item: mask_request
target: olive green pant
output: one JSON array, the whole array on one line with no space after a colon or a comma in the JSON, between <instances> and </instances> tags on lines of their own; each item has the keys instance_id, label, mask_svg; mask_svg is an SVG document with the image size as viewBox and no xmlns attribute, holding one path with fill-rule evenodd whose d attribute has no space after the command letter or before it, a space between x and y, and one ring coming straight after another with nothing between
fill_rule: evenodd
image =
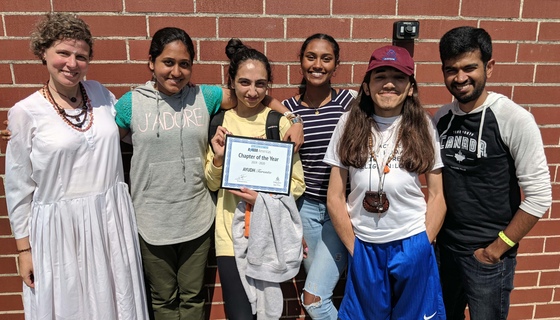
<instances>
[{"instance_id":1,"label":"olive green pant","mask_svg":"<svg viewBox=\"0 0 560 320\"><path fill-rule=\"evenodd\" d=\"M150 290L151 302L155 320L203 320L206 291L204 287L204 277L208 252L210 248L213 231L213 227L200 238L182 243L158 246L149 244L140 237L140 243L146 282Z\"/></svg>"}]
</instances>

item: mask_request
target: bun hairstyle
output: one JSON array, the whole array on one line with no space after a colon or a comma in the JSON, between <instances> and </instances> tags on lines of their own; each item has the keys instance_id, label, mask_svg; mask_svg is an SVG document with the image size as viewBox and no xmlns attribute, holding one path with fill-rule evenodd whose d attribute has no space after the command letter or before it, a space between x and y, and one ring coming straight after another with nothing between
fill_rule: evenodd
<instances>
[{"instance_id":1,"label":"bun hairstyle","mask_svg":"<svg viewBox=\"0 0 560 320\"><path fill-rule=\"evenodd\" d=\"M267 74L267 78L268 82L272 82L272 76L271 67L268 58L262 53L255 49L249 47L242 43L242 41L236 38L231 38L225 48L225 52L230 61L228 72L228 86L231 90L233 87L233 83L239 67L241 64L248 60L252 60L259 61L264 64Z\"/></svg>"}]
</instances>

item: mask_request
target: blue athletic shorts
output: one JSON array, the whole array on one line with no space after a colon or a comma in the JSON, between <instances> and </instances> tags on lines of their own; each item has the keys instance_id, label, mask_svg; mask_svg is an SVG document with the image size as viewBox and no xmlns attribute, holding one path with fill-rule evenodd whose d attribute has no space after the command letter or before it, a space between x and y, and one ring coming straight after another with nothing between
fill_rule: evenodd
<instances>
[{"instance_id":1,"label":"blue athletic shorts","mask_svg":"<svg viewBox=\"0 0 560 320\"><path fill-rule=\"evenodd\" d=\"M446 319L437 265L433 248L429 242L426 233L422 232L411 237L383 244L373 244L364 242L356 238L354 246L353 257L349 257L348 274L344 297L339 310L339 319L357 320L400 319L438 320Z\"/></svg>"}]
</instances>

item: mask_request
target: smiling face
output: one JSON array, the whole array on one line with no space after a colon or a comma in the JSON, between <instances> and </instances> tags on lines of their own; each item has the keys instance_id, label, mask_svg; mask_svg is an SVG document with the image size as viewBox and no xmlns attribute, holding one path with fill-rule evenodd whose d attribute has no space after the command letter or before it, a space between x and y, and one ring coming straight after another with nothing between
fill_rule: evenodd
<instances>
[{"instance_id":1,"label":"smiling face","mask_svg":"<svg viewBox=\"0 0 560 320\"><path fill-rule=\"evenodd\" d=\"M89 60L90 46L83 40L65 39L54 42L52 46L45 50L43 57L50 75L50 80L55 86L60 85L64 87L70 88L78 85L79 81L83 79L87 73L89 64Z\"/></svg>"},{"instance_id":2,"label":"smiling face","mask_svg":"<svg viewBox=\"0 0 560 320\"><path fill-rule=\"evenodd\" d=\"M149 69L153 71L156 83L155 86L157 90L169 96L177 93L183 89L190 80L192 71L192 58L188 51L187 47L179 40L167 44L161 54L155 58L155 62L150 56Z\"/></svg>"},{"instance_id":3,"label":"smiling face","mask_svg":"<svg viewBox=\"0 0 560 320\"><path fill-rule=\"evenodd\" d=\"M336 60L333 46L329 41L321 39L315 39L308 44L301 58L301 69L308 86L315 86L317 87L325 85L330 85L330 81L337 67L338 63Z\"/></svg>"},{"instance_id":4,"label":"smiling face","mask_svg":"<svg viewBox=\"0 0 560 320\"><path fill-rule=\"evenodd\" d=\"M264 64L259 61L250 59L242 63L239 67L236 74L233 87L238 101L238 113L241 114L249 112L252 113L258 113L262 106L261 101L265 98L268 85L268 75Z\"/></svg>"},{"instance_id":5,"label":"smiling face","mask_svg":"<svg viewBox=\"0 0 560 320\"><path fill-rule=\"evenodd\" d=\"M455 58L444 61L442 68L445 84L450 93L457 99L462 110L466 112L471 111L482 104L486 98L487 94L485 87L487 79L491 76L494 64L494 60L490 60L485 67L481 59L480 50L465 53Z\"/></svg>"},{"instance_id":6,"label":"smiling face","mask_svg":"<svg viewBox=\"0 0 560 320\"><path fill-rule=\"evenodd\" d=\"M372 70L369 83L363 83L362 87L365 94L371 97L374 104L374 113L379 116L384 117L392 117L401 114L404 102L408 96L412 96L413 92L413 88L409 78L409 76L398 70L391 67L381 67Z\"/></svg>"}]
</instances>

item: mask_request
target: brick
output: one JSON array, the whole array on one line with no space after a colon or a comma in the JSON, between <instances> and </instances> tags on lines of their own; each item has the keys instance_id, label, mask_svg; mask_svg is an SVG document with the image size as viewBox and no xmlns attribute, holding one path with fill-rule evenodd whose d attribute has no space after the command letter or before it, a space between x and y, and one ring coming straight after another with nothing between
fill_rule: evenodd
<instances>
[{"instance_id":1,"label":"brick","mask_svg":"<svg viewBox=\"0 0 560 320\"><path fill-rule=\"evenodd\" d=\"M129 59L135 61L133 60L140 61L145 61L147 66L148 61L150 44L151 40L130 40L128 41L129 53Z\"/></svg>"},{"instance_id":2,"label":"brick","mask_svg":"<svg viewBox=\"0 0 560 320\"><path fill-rule=\"evenodd\" d=\"M495 21L482 21L479 27L485 29L491 36L493 41L500 40L536 41L537 35L538 22Z\"/></svg>"},{"instance_id":3,"label":"brick","mask_svg":"<svg viewBox=\"0 0 560 320\"><path fill-rule=\"evenodd\" d=\"M532 319L533 312L534 308L534 306L530 305L524 305L520 306L512 305L509 309L508 319L511 320L519 320Z\"/></svg>"},{"instance_id":4,"label":"brick","mask_svg":"<svg viewBox=\"0 0 560 320\"><path fill-rule=\"evenodd\" d=\"M10 50L5 50L7 49L0 50L0 60L38 60L38 58L34 56L32 52L31 52L29 40L0 40L0 48L10 48Z\"/></svg>"},{"instance_id":5,"label":"brick","mask_svg":"<svg viewBox=\"0 0 560 320\"><path fill-rule=\"evenodd\" d=\"M537 289L531 288L533 289L517 289L512 291L511 298L511 303L515 304L526 303L543 302L547 302L551 301L553 290L552 288L547 288Z\"/></svg>"},{"instance_id":6,"label":"brick","mask_svg":"<svg viewBox=\"0 0 560 320\"><path fill-rule=\"evenodd\" d=\"M10 87L4 87L0 89L0 108L8 108L12 106L17 102L28 96L40 88L32 88Z\"/></svg>"},{"instance_id":7,"label":"brick","mask_svg":"<svg viewBox=\"0 0 560 320\"><path fill-rule=\"evenodd\" d=\"M224 306L223 302L221 303L212 303L208 311L208 308L206 314L209 315L209 319L215 319L217 320L226 319Z\"/></svg>"},{"instance_id":8,"label":"brick","mask_svg":"<svg viewBox=\"0 0 560 320\"><path fill-rule=\"evenodd\" d=\"M119 15L117 16L84 16L83 18L90 27L91 33L96 37L124 36L128 37L141 36L145 36L147 28L145 16L125 16Z\"/></svg>"},{"instance_id":9,"label":"brick","mask_svg":"<svg viewBox=\"0 0 560 320\"><path fill-rule=\"evenodd\" d=\"M350 36L351 19L335 18L336 19L328 18L288 18L286 23L287 27L287 38L305 38L315 33L327 33L336 39L339 38L349 38Z\"/></svg>"},{"instance_id":10,"label":"brick","mask_svg":"<svg viewBox=\"0 0 560 320\"><path fill-rule=\"evenodd\" d=\"M494 68L491 77L489 81L501 83L504 82L516 83L533 82L533 76L534 66L530 65L508 64L497 63Z\"/></svg>"},{"instance_id":11,"label":"brick","mask_svg":"<svg viewBox=\"0 0 560 320\"><path fill-rule=\"evenodd\" d=\"M113 12L118 12L123 10L122 1L107 0L85 1L61 1L53 0L53 11L58 12L79 12L83 11L88 12L100 12L104 11Z\"/></svg>"},{"instance_id":12,"label":"brick","mask_svg":"<svg viewBox=\"0 0 560 320\"><path fill-rule=\"evenodd\" d=\"M5 28L6 36L19 37L29 37L34 29L34 27L38 21L42 19L45 15L8 15L4 17L6 27Z\"/></svg>"},{"instance_id":13,"label":"brick","mask_svg":"<svg viewBox=\"0 0 560 320\"><path fill-rule=\"evenodd\" d=\"M533 62L537 61L542 62L560 62L560 45L548 44L519 44L518 62Z\"/></svg>"},{"instance_id":14,"label":"brick","mask_svg":"<svg viewBox=\"0 0 560 320\"><path fill-rule=\"evenodd\" d=\"M185 30L190 37L194 40L194 38L213 38L217 36L216 31L216 23L217 19L213 17L166 17L168 16L162 17L149 17L149 35L152 36L158 30L165 27L176 27Z\"/></svg>"},{"instance_id":15,"label":"brick","mask_svg":"<svg viewBox=\"0 0 560 320\"><path fill-rule=\"evenodd\" d=\"M529 256L519 256L517 259L517 265L516 270L557 270L560 266L560 255L533 255Z\"/></svg>"},{"instance_id":16,"label":"brick","mask_svg":"<svg viewBox=\"0 0 560 320\"><path fill-rule=\"evenodd\" d=\"M106 85L105 87L114 94L117 99L121 97L127 92L133 89L129 86L116 86ZM140 83L144 83L149 79L145 79L147 80L143 82L141 80ZM128 170L130 169L126 170L124 171L126 172L130 171ZM122 144L126 145L128 144L124 143ZM122 150L123 152L126 150Z\"/></svg>"},{"instance_id":17,"label":"brick","mask_svg":"<svg viewBox=\"0 0 560 320\"><path fill-rule=\"evenodd\" d=\"M549 253L553 253L557 252L560 253L560 237L547 237L545 243L545 252Z\"/></svg>"},{"instance_id":18,"label":"brick","mask_svg":"<svg viewBox=\"0 0 560 320\"><path fill-rule=\"evenodd\" d=\"M0 198L0 216L4 216L7 217L7 207L5 198ZM2 149L5 150L5 147Z\"/></svg>"},{"instance_id":19,"label":"brick","mask_svg":"<svg viewBox=\"0 0 560 320\"><path fill-rule=\"evenodd\" d=\"M523 0L523 9L522 18L527 18L548 19L556 19L560 18L560 2L553 0Z\"/></svg>"},{"instance_id":20,"label":"brick","mask_svg":"<svg viewBox=\"0 0 560 320\"><path fill-rule=\"evenodd\" d=\"M560 23L548 22L541 22L540 24L538 38L539 41L559 41L560 39Z\"/></svg>"},{"instance_id":21,"label":"brick","mask_svg":"<svg viewBox=\"0 0 560 320\"><path fill-rule=\"evenodd\" d=\"M151 73L145 64L109 64L101 63L90 66L88 73L88 79L94 79L102 83L131 83L138 84L143 83L151 78Z\"/></svg>"},{"instance_id":22,"label":"brick","mask_svg":"<svg viewBox=\"0 0 560 320\"><path fill-rule=\"evenodd\" d=\"M553 199L560 199L560 184L553 184L552 187L552 195ZM554 162L556 163L560 162L558 159L560 156L556 149L556 153L555 155L557 160ZM549 159L549 155L547 153L547 159Z\"/></svg>"},{"instance_id":23,"label":"brick","mask_svg":"<svg viewBox=\"0 0 560 320\"><path fill-rule=\"evenodd\" d=\"M560 221L558 220L540 220L532 229L529 233L530 236L553 236L558 234L558 231L560 227Z\"/></svg>"},{"instance_id":24,"label":"brick","mask_svg":"<svg viewBox=\"0 0 560 320\"><path fill-rule=\"evenodd\" d=\"M515 86L515 94L512 99L519 104L556 104L560 99L560 92L557 87L553 86ZM560 114L558 116L554 116L556 119ZM544 124L544 123L545 122L538 122Z\"/></svg>"},{"instance_id":25,"label":"brick","mask_svg":"<svg viewBox=\"0 0 560 320\"><path fill-rule=\"evenodd\" d=\"M22 296L19 294L13 294L11 295L1 295L2 299L0 299L0 312L5 311L18 311L23 309L23 305Z\"/></svg>"},{"instance_id":26,"label":"brick","mask_svg":"<svg viewBox=\"0 0 560 320\"><path fill-rule=\"evenodd\" d=\"M290 41L268 41L266 44L266 49L267 57L271 60L277 62L295 62L299 64L300 60L299 57L301 46L304 41L296 41L298 42ZM343 53L341 49L340 55L342 56Z\"/></svg>"},{"instance_id":27,"label":"brick","mask_svg":"<svg viewBox=\"0 0 560 320\"><path fill-rule=\"evenodd\" d=\"M263 13L263 0L230 0L226 1L204 0L196 0L196 11L202 13L220 13L231 14L235 13L252 14L259 14Z\"/></svg>"},{"instance_id":28,"label":"brick","mask_svg":"<svg viewBox=\"0 0 560 320\"><path fill-rule=\"evenodd\" d=\"M352 62L354 61L363 63L364 65L368 62L372 52L376 49L391 43L386 42L352 42L338 41L340 49L341 55L344 54L345 58L343 59L347 62ZM362 70L359 76L360 80L366 70L364 66L363 72Z\"/></svg>"},{"instance_id":29,"label":"brick","mask_svg":"<svg viewBox=\"0 0 560 320\"><path fill-rule=\"evenodd\" d=\"M546 155L546 161L551 164L556 163L560 163L560 149L558 148L546 148L545 147L544 152Z\"/></svg>"},{"instance_id":30,"label":"brick","mask_svg":"<svg viewBox=\"0 0 560 320\"><path fill-rule=\"evenodd\" d=\"M508 63L521 62L516 60L517 50L517 45L510 43L493 43L493 58L499 63Z\"/></svg>"},{"instance_id":31,"label":"brick","mask_svg":"<svg viewBox=\"0 0 560 320\"><path fill-rule=\"evenodd\" d=\"M541 125L556 124L560 123L560 112L557 112L560 108L556 107L532 107L530 111L535 118L536 122ZM519 102L519 97L517 96L517 92L518 88L516 88L516 102L521 104L536 103L540 102L529 102L529 100L522 100ZM532 94L537 94L536 92Z\"/></svg>"},{"instance_id":32,"label":"brick","mask_svg":"<svg viewBox=\"0 0 560 320\"><path fill-rule=\"evenodd\" d=\"M514 278L514 286L516 289L526 287L533 287L537 286L539 277L539 272L516 272Z\"/></svg>"},{"instance_id":33,"label":"brick","mask_svg":"<svg viewBox=\"0 0 560 320\"><path fill-rule=\"evenodd\" d=\"M337 14L346 14L369 15L396 15L396 0L378 0L374 2L359 0L332 0L332 13L336 15Z\"/></svg>"},{"instance_id":34,"label":"brick","mask_svg":"<svg viewBox=\"0 0 560 320\"><path fill-rule=\"evenodd\" d=\"M266 4L265 14L294 14L296 11L298 15L311 15L315 16L320 15L330 15L330 0L306 0L304 3L300 0L285 0L283 1L267 1Z\"/></svg>"},{"instance_id":35,"label":"brick","mask_svg":"<svg viewBox=\"0 0 560 320\"><path fill-rule=\"evenodd\" d=\"M553 286L559 284L560 284L560 271L543 271L541 274L540 280L539 282L539 286Z\"/></svg>"},{"instance_id":36,"label":"brick","mask_svg":"<svg viewBox=\"0 0 560 320\"><path fill-rule=\"evenodd\" d=\"M272 88L268 90L268 94L277 99L281 101L290 97L297 93L297 89L295 88Z\"/></svg>"},{"instance_id":37,"label":"brick","mask_svg":"<svg viewBox=\"0 0 560 320\"><path fill-rule=\"evenodd\" d=\"M452 101L452 96L443 85L441 86L428 86L420 87L418 91L419 91L419 98L423 105L441 105L446 104Z\"/></svg>"},{"instance_id":38,"label":"brick","mask_svg":"<svg viewBox=\"0 0 560 320\"><path fill-rule=\"evenodd\" d=\"M98 40L94 42L93 60L93 64L95 64L95 60L127 60L126 44L124 40ZM92 67L90 64L90 68Z\"/></svg>"},{"instance_id":39,"label":"brick","mask_svg":"<svg viewBox=\"0 0 560 320\"><path fill-rule=\"evenodd\" d=\"M276 64L271 65L273 80L272 84L275 85L283 85L288 84L288 66Z\"/></svg>"},{"instance_id":40,"label":"brick","mask_svg":"<svg viewBox=\"0 0 560 320\"><path fill-rule=\"evenodd\" d=\"M10 69L10 65L8 64L0 64L0 84L11 84L13 83L12 78L12 73Z\"/></svg>"},{"instance_id":41,"label":"brick","mask_svg":"<svg viewBox=\"0 0 560 320\"><path fill-rule=\"evenodd\" d=\"M460 0L434 0L428 1L406 0L399 0L398 3L398 15L405 15L418 16L422 15L437 16L457 16L459 13L459 8Z\"/></svg>"},{"instance_id":42,"label":"brick","mask_svg":"<svg viewBox=\"0 0 560 320\"><path fill-rule=\"evenodd\" d=\"M560 77L558 76L560 72L560 66L558 65L537 65L536 70L535 82L538 83L560 83Z\"/></svg>"},{"instance_id":43,"label":"brick","mask_svg":"<svg viewBox=\"0 0 560 320\"><path fill-rule=\"evenodd\" d=\"M0 236L11 236L12 234L12 232L9 220L7 219L0 219Z\"/></svg>"},{"instance_id":44,"label":"brick","mask_svg":"<svg viewBox=\"0 0 560 320\"><path fill-rule=\"evenodd\" d=\"M266 19L250 18L225 17L219 19L219 37L226 38L237 37L241 39L248 38L279 38L283 37L284 27L283 19L277 18L268 18Z\"/></svg>"},{"instance_id":45,"label":"brick","mask_svg":"<svg viewBox=\"0 0 560 320\"><path fill-rule=\"evenodd\" d=\"M5 314L0 314L0 320L24 320L24 314L22 313L9 313Z\"/></svg>"},{"instance_id":46,"label":"brick","mask_svg":"<svg viewBox=\"0 0 560 320\"><path fill-rule=\"evenodd\" d=\"M477 20L459 19L420 19L420 31L419 35L420 39L438 39L438 44L440 38L448 31L454 28L462 26L468 26L477 27L478 24ZM439 51L436 50L433 54L437 55L439 60Z\"/></svg>"},{"instance_id":47,"label":"brick","mask_svg":"<svg viewBox=\"0 0 560 320\"><path fill-rule=\"evenodd\" d=\"M22 290L22 278L18 275L14 275L16 276L8 276L0 277L2 284L2 291L6 293L20 293Z\"/></svg>"},{"instance_id":48,"label":"brick","mask_svg":"<svg viewBox=\"0 0 560 320\"><path fill-rule=\"evenodd\" d=\"M194 13L194 0L177 1L175 0L126 0L125 2L126 12L130 12L132 13L136 12L157 13Z\"/></svg>"},{"instance_id":49,"label":"brick","mask_svg":"<svg viewBox=\"0 0 560 320\"><path fill-rule=\"evenodd\" d=\"M441 62L439 54L439 44L434 42L434 43L430 42L430 43L423 42L415 45L413 49L412 55L416 63L423 62L435 62L440 64L441 67ZM441 80L443 83L443 76ZM369 56L368 58L367 62L369 60Z\"/></svg>"},{"instance_id":50,"label":"brick","mask_svg":"<svg viewBox=\"0 0 560 320\"><path fill-rule=\"evenodd\" d=\"M462 3L460 15L465 16L501 18L518 18L519 16L520 0L510 0L494 1L490 2L483 0L471 0L469 1L463 1Z\"/></svg>"},{"instance_id":51,"label":"brick","mask_svg":"<svg viewBox=\"0 0 560 320\"><path fill-rule=\"evenodd\" d=\"M543 143L546 145L559 145L560 143L560 128L541 128L541 134L543 139Z\"/></svg>"},{"instance_id":52,"label":"brick","mask_svg":"<svg viewBox=\"0 0 560 320\"><path fill-rule=\"evenodd\" d=\"M16 258L14 257L0 257L0 274L4 275L7 274L12 274L17 275L18 271L17 272L16 262ZM4 220L5 219L0 219L0 220Z\"/></svg>"},{"instance_id":53,"label":"brick","mask_svg":"<svg viewBox=\"0 0 560 320\"><path fill-rule=\"evenodd\" d=\"M221 66L214 64L198 64L193 67L193 71L191 81L197 84L215 84L222 85L221 70Z\"/></svg>"},{"instance_id":54,"label":"brick","mask_svg":"<svg viewBox=\"0 0 560 320\"><path fill-rule=\"evenodd\" d=\"M544 238L536 238L524 237L520 243L519 252L520 254L529 253L543 253L544 249Z\"/></svg>"},{"instance_id":55,"label":"brick","mask_svg":"<svg viewBox=\"0 0 560 320\"><path fill-rule=\"evenodd\" d=\"M560 319L560 303L546 303L548 304L541 305L537 304L535 307L535 319L542 319L546 318L551 319Z\"/></svg>"},{"instance_id":56,"label":"brick","mask_svg":"<svg viewBox=\"0 0 560 320\"><path fill-rule=\"evenodd\" d=\"M383 40L392 38L393 28L393 23L398 19L382 19L360 18L353 19L352 34L352 38L367 39L378 39Z\"/></svg>"},{"instance_id":57,"label":"brick","mask_svg":"<svg viewBox=\"0 0 560 320\"><path fill-rule=\"evenodd\" d=\"M12 238L0 238L0 255L7 254L13 254L17 253L15 240Z\"/></svg>"},{"instance_id":58,"label":"brick","mask_svg":"<svg viewBox=\"0 0 560 320\"><path fill-rule=\"evenodd\" d=\"M0 12L46 12L50 11L50 0L28 0L24 1L0 1Z\"/></svg>"},{"instance_id":59,"label":"brick","mask_svg":"<svg viewBox=\"0 0 560 320\"><path fill-rule=\"evenodd\" d=\"M47 79L49 78L49 74L45 65L35 63L33 64L13 64L14 75L14 79L16 84L35 84L39 85L44 84Z\"/></svg>"},{"instance_id":60,"label":"brick","mask_svg":"<svg viewBox=\"0 0 560 320\"><path fill-rule=\"evenodd\" d=\"M429 83L442 84L443 82L443 77L441 69L441 63L433 64L418 64L417 62L416 66L415 75L417 82L421 83L421 84L425 83ZM419 86L422 87L424 86Z\"/></svg>"}]
</instances>

